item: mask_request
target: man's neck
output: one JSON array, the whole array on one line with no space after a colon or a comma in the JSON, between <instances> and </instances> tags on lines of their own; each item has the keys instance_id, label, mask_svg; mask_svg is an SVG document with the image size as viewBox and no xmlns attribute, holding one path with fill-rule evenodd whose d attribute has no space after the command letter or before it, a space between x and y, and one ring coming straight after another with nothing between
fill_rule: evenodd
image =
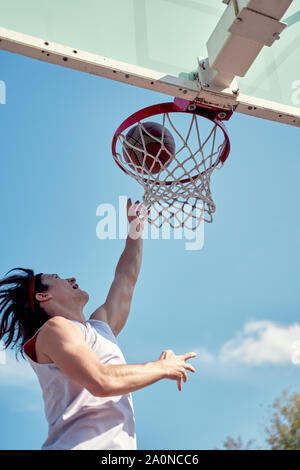
<instances>
[{"instance_id":1,"label":"man's neck","mask_svg":"<svg viewBox=\"0 0 300 470\"><path fill-rule=\"evenodd\" d=\"M72 308L68 307L68 309L61 305L57 305L52 307L49 313L51 317L57 316L61 316L69 320L74 320L84 324L86 323L86 320L83 313L83 308L80 306L75 306Z\"/></svg>"}]
</instances>

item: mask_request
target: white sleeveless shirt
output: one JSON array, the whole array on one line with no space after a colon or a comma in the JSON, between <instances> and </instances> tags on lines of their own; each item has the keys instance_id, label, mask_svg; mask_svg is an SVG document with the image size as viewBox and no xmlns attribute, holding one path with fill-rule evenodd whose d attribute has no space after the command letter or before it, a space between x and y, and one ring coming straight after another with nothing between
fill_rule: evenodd
<instances>
[{"instance_id":1,"label":"white sleeveless shirt","mask_svg":"<svg viewBox=\"0 0 300 470\"><path fill-rule=\"evenodd\" d=\"M125 450L136 450L136 440L134 414L131 394L111 397L95 397L79 384L60 371L54 363L44 364L36 362L35 344L38 332L24 345L23 350L37 376L42 389L44 402L45 413L49 428L48 437L42 446L42 450ZM83 331L86 342L97 355L100 361L105 364L126 364L124 357L108 324L99 320L88 320L85 324L75 321Z\"/></svg>"}]
</instances>

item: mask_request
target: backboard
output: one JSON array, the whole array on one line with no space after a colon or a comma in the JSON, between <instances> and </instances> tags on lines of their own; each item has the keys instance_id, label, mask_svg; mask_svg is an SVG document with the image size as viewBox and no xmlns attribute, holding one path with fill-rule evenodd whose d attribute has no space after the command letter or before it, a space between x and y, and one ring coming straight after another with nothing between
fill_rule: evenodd
<instances>
[{"instance_id":1,"label":"backboard","mask_svg":"<svg viewBox=\"0 0 300 470\"><path fill-rule=\"evenodd\" d=\"M191 100L200 99L222 107L233 107L235 111L300 127L300 0L247 0L64 0L0 0L0 48L48 62L160 92L169 95ZM258 4L261 12L255 18L271 21L270 29L280 21L287 24L280 31L274 30L272 44L264 45L244 76L235 76L236 82L232 89L210 87L199 79L198 57L211 59L208 51L213 49L217 42L222 42L233 33L243 41L249 32L240 27L248 24L248 17L243 18L243 12L254 15ZM230 7L237 17L228 32L223 32ZM274 5L274 12L290 2L289 8L270 16L270 5ZM259 39L262 44L268 44L269 38ZM259 37L264 29L264 22L257 33ZM235 52L231 46L230 53L234 62ZM258 24L257 19L250 19L251 24ZM223 29L218 27L222 17ZM250 35L248 45L253 43ZM249 7L242 11L242 7Z\"/></svg>"}]
</instances>

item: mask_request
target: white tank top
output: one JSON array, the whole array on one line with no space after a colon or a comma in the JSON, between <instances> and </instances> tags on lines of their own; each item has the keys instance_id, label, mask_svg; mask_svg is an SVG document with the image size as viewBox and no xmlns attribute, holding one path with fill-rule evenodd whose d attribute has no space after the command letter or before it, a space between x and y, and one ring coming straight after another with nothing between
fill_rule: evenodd
<instances>
[{"instance_id":1,"label":"white tank top","mask_svg":"<svg viewBox=\"0 0 300 470\"><path fill-rule=\"evenodd\" d=\"M117 450L124 449L129 450L136 449L136 442L134 413L131 394L111 397L95 397L79 384L60 371L54 363L44 364L36 362L35 344L38 332L24 345L23 350L37 376L42 389L44 402L45 413L49 428L48 437L42 446L42 450ZM88 320L85 325L76 321L84 333L86 342L97 355L100 361L106 364L126 364L124 357L108 324L98 320Z\"/></svg>"}]
</instances>

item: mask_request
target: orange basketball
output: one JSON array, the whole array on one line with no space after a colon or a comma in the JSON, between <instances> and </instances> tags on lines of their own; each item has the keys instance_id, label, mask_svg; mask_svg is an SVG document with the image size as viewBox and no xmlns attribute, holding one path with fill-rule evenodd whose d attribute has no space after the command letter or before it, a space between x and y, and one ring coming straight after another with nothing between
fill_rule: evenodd
<instances>
[{"instance_id":1,"label":"orange basketball","mask_svg":"<svg viewBox=\"0 0 300 470\"><path fill-rule=\"evenodd\" d=\"M141 127L137 125L129 130L123 143L123 154L126 161L131 167L140 173L142 172L142 166L154 174L158 173L163 168L167 167L170 163L175 154L175 142L171 133L161 125L155 122L145 122Z\"/></svg>"}]
</instances>

